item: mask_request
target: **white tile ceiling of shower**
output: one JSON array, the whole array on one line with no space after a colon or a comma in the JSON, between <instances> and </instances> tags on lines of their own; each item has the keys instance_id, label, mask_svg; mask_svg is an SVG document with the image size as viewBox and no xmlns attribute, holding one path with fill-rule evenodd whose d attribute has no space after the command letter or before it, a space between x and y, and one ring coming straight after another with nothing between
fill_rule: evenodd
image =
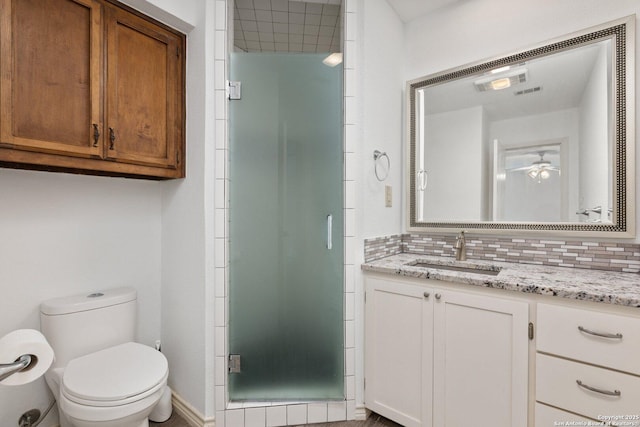
<instances>
[{"instance_id":1,"label":"white tile ceiling of shower","mask_svg":"<svg viewBox=\"0 0 640 427\"><path fill-rule=\"evenodd\" d=\"M236 0L234 15L234 44L237 49L248 52L300 52L317 53L340 52L340 41L341 23L340 16L341 0L290 1L286 0Z\"/></svg>"}]
</instances>

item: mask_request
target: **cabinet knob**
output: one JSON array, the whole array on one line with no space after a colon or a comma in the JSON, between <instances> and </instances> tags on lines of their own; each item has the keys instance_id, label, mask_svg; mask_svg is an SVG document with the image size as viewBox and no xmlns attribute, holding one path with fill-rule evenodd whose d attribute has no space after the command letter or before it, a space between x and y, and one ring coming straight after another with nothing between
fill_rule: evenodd
<instances>
[{"instance_id":1,"label":"cabinet knob","mask_svg":"<svg viewBox=\"0 0 640 427\"><path fill-rule=\"evenodd\" d=\"M430 293L428 292L424 292L424 297L428 299L430 297Z\"/></svg>"},{"instance_id":2,"label":"cabinet knob","mask_svg":"<svg viewBox=\"0 0 640 427\"><path fill-rule=\"evenodd\" d=\"M436 293L435 296L436 299L439 300L440 300L442 296L440 295L442 294Z\"/></svg>"}]
</instances>

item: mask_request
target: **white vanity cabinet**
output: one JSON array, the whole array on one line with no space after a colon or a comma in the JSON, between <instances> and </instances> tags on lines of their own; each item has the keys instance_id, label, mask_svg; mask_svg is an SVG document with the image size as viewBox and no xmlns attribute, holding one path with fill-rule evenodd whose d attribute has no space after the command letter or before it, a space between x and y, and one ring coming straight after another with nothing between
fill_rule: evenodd
<instances>
[{"instance_id":1,"label":"white vanity cabinet","mask_svg":"<svg viewBox=\"0 0 640 427\"><path fill-rule=\"evenodd\" d=\"M432 290L421 286L396 281L367 278L365 317L365 396L366 407L373 411L408 427L431 426L432 399L433 315Z\"/></svg>"},{"instance_id":2,"label":"white vanity cabinet","mask_svg":"<svg viewBox=\"0 0 640 427\"><path fill-rule=\"evenodd\" d=\"M590 419L602 421L611 416L622 416L614 421L631 423L622 425L640 425L640 317L628 316L606 311L598 311L557 305L538 303L537 310L536 401L536 427L559 425L554 423L576 419L578 413L578 420ZM556 412L551 418L544 414L550 411L549 407L554 407Z\"/></svg>"},{"instance_id":3,"label":"white vanity cabinet","mask_svg":"<svg viewBox=\"0 0 640 427\"><path fill-rule=\"evenodd\" d=\"M366 275L365 342L365 403L368 408L405 426L453 427L471 425L481 427L527 426L528 372L528 318L529 306L527 302L447 288L447 283L431 280L397 280Z\"/></svg>"},{"instance_id":4,"label":"white vanity cabinet","mask_svg":"<svg viewBox=\"0 0 640 427\"><path fill-rule=\"evenodd\" d=\"M435 289L434 312L434 383L433 426L438 427L455 427L459 426L498 427L527 426L528 386L528 339L529 306L527 302L457 291Z\"/></svg>"}]
</instances>

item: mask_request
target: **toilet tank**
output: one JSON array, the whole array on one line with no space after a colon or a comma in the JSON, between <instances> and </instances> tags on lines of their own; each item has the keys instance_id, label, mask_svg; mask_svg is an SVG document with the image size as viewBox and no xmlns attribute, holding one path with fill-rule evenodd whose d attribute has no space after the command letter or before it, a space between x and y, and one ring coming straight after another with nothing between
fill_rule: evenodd
<instances>
[{"instance_id":1,"label":"toilet tank","mask_svg":"<svg viewBox=\"0 0 640 427\"><path fill-rule=\"evenodd\" d=\"M40 306L41 330L54 351L55 355L54 367L66 366L69 361L83 355L127 342L134 341L136 320L136 303L137 295L135 289L128 287L124 287L53 299L42 302Z\"/></svg>"}]
</instances>

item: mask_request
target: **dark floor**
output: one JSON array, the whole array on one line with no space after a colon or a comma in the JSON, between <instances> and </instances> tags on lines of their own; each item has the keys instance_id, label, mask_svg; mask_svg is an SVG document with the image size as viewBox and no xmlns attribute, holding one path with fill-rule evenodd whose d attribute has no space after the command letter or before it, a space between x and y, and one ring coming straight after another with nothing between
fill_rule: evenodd
<instances>
[{"instance_id":1,"label":"dark floor","mask_svg":"<svg viewBox=\"0 0 640 427\"><path fill-rule=\"evenodd\" d=\"M370 417L365 421L350 421L330 423L322 423L310 425L316 427L401 427L400 425L392 421L386 419L376 414L372 413ZM170 419L164 423L159 423L149 422L150 426L169 427L189 427L188 423L174 412Z\"/></svg>"}]
</instances>

